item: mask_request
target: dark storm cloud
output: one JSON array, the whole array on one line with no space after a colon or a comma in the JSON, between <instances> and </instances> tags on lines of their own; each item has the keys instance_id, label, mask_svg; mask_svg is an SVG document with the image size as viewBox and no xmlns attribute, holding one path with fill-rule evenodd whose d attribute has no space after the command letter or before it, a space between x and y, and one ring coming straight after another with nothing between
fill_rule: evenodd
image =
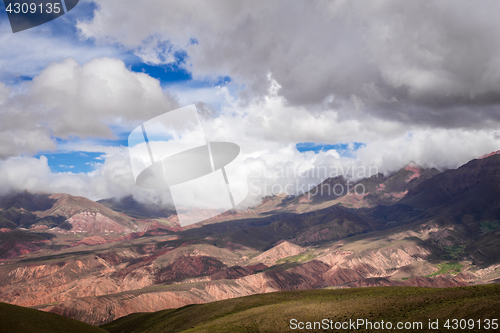
<instances>
[{"instance_id":1,"label":"dark storm cloud","mask_svg":"<svg viewBox=\"0 0 500 333\"><path fill-rule=\"evenodd\" d=\"M281 85L280 93L291 105L316 105L330 99L340 103L356 98L364 104L364 111L379 117L406 122L448 127L483 126L486 119L498 121L497 107L500 97L500 3L495 1L437 1L413 2L391 1L281 1L259 2L208 1L204 2L180 1L163 2L158 0L145 3L139 11L126 10L122 0L111 0L101 5L92 21L78 25L84 36L100 39L113 39L131 48L139 48L145 58L159 52L155 45L147 42L152 35L154 40L163 39L187 50L194 75L229 75L252 91L252 96L265 94L269 86L268 73ZM194 36L198 43L187 46Z\"/></svg>"}]
</instances>

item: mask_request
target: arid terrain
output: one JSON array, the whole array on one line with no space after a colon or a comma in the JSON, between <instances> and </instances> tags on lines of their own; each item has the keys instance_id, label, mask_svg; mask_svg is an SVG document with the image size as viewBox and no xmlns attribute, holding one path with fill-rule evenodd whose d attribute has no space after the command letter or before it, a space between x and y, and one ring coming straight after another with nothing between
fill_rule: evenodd
<instances>
[{"instance_id":1,"label":"arid terrain","mask_svg":"<svg viewBox=\"0 0 500 333\"><path fill-rule=\"evenodd\" d=\"M296 197L275 196L264 199L261 205L245 211L230 212L199 224L181 228L172 209L140 204L130 197L97 202L64 194L16 193L0 198L0 301L59 314L95 325L101 325L132 313L156 311L256 294L291 290L385 286L454 287L500 282L500 154L474 160L454 170L424 169L412 164L391 175L378 175L358 181L367 189L363 196L352 192L341 195L329 194L328 188L347 181L341 177L326 180L315 190Z\"/></svg>"}]
</instances>

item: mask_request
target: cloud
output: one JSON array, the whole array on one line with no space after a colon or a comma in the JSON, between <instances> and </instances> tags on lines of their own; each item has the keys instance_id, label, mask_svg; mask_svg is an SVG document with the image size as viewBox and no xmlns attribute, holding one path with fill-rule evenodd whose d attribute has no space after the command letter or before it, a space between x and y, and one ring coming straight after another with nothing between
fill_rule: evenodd
<instances>
[{"instance_id":1,"label":"cloud","mask_svg":"<svg viewBox=\"0 0 500 333\"><path fill-rule=\"evenodd\" d=\"M30 90L30 96L37 102L42 104L48 109L57 113L59 117L52 129L56 137L68 137L72 135L82 137L94 136L99 137L114 137L109 125L133 126L139 120L144 120L171 110L179 106L172 96L164 92L160 86L159 81L143 73L136 73L127 69L121 60L108 58L100 58L91 61L81 66L72 59L68 59L61 63L51 65L34 78Z\"/></svg>"},{"instance_id":2,"label":"cloud","mask_svg":"<svg viewBox=\"0 0 500 333\"><path fill-rule=\"evenodd\" d=\"M111 127L118 127L125 131L150 118L179 107L176 101L169 93L162 90L158 80L143 73L137 73L130 71L120 59L98 58L82 65L78 64L74 59L69 58L59 63L52 63L30 82L26 82L21 86L14 89L0 82L0 103L2 110L0 114L0 144L0 158L56 149L55 138L116 138Z\"/></svg>"},{"instance_id":3,"label":"cloud","mask_svg":"<svg viewBox=\"0 0 500 333\"><path fill-rule=\"evenodd\" d=\"M36 28L13 34L5 14L5 20L0 20L0 45L3 45L0 55L0 80L7 82L18 81L20 77L31 78L37 75L42 70L52 63L61 61L70 57L82 64L87 62L95 58L110 57L119 57L123 56L122 52L113 45L95 45L90 42L81 41L76 35L70 32L75 29L71 22L65 17L53 21Z\"/></svg>"},{"instance_id":4,"label":"cloud","mask_svg":"<svg viewBox=\"0 0 500 333\"><path fill-rule=\"evenodd\" d=\"M53 150L57 148L50 136L50 130L44 127L39 124L40 116L31 117L30 112L24 106L24 102L19 100L16 94L11 88L0 82L0 158L4 158L21 154L34 154L40 150Z\"/></svg>"},{"instance_id":5,"label":"cloud","mask_svg":"<svg viewBox=\"0 0 500 333\"><path fill-rule=\"evenodd\" d=\"M97 165L95 170L89 173L52 172L44 155L38 158L30 157L23 157L11 158L0 162L0 193L4 194L13 191L24 191L54 193L67 193L78 196L83 196L93 200L114 197L119 198L130 195L141 201L171 203L171 198L168 189L161 191L145 190L135 186L126 149L122 149L122 151L111 156L107 156L104 163Z\"/></svg>"},{"instance_id":6,"label":"cloud","mask_svg":"<svg viewBox=\"0 0 500 333\"><path fill-rule=\"evenodd\" d=\"M317 184L326 178L342 175L353 180L371 176L380 172L387 174L396 171L412 162L424 167L441 169L456 168L470 160L499 149L500 145L500 133L498 129L485 128L481 129L459 128L452 129L424 127L418 124L412 126L371 116L363 116L356 120L341 117L342 110L331 110L314 113L304 106L291 105L281 96L271 89L265 97L248 104L237 101L222 109L222 114L216 119L205 119L203 123L208 138L212 141L230 141L239 144L247 164L253 189L262 195L279 194L279 189L286 190L288 194L298 194ZM316 153L310 152L300 153L295 146L297 142L346 143L361 142L365 143L351 154L341 157L338 151L332 150ZM353 145L348 145L348 149L353 150Z\"/></svg>"},{"instance_id":7,"label":"cloud","mask_svg":"<svg viewBox=\"0 0 500 333\"><path fill-rule=\"evenodd\" d=\"M141 55L145 44L150 51L142 59L155 63L160 61L158 54L163 54L164 62L170 62L170 54L179 49L187 50L189 67L195 77L227 75L246 86L243 96L264 96L269 86L267 76L270 72L281 87L279 92L290 104L311 106L330 101L329 108L335 108L356 99L363 112L380 118L394 120L407 124L454 128L460 127L479 128L493 122L497 127L500 117L496 109L500 99L500 36L496 33L500 28L500 22L496 19L500 4L494 1L487 1L480 4L463 1L429 1L424 4L393 1L277 1L270 2L234 1L150 1L137 5L135 1L111 0L104 3L98 3L92 19L79 22L78 27L84 37L103 41L119 43ZM357 117L346 110L342 117Z\"/></svg>"},{"instance_id":8,"label":"cloud","mask_svg":"<svg viewBox=\"0 0 500 333\"><path fill-rule=\"evenodd\" d=\"M379 119L361 119L356 123L349 119L340 121L334 111L313 114L301 106L288 105L283 97L271 93L266 98L257 100L250 104L232 100L226 103L217 117L202 117L202 124L209 140L234 142L240 145L247 170L251 197L247 200L246 205L257 204L262 197L284 193L296 195L308 190L326 178L342 175L353 180L370 176L382 172L386 174L398 170L413 161L424 167L436 167L440 169L455 168L472 159L497 149L500 145L500 131L487 129L480 130L460 129L425 129L417 127L409 130L398 122L389 123ZM0 162L0 189L6 191L10 189L51 192L63 192L87 197L96 200L106 198L133 195L138 201L172 203L169 190L144 190L135 185L127 148L98 146L87 143L65 144L64 148L76 151L100 151L105 153L103 163L95 164L95 170L89 173L53 173L48 166L46 158L16 157ZM371 138L351 155L341 157L336 149L315 153L311 151L301 153L296 149L295 142L334 142L344 139L349 139L354 142L361 138ZM281 123L274 121L281 118Z\"/></svg>"}]
</instances>

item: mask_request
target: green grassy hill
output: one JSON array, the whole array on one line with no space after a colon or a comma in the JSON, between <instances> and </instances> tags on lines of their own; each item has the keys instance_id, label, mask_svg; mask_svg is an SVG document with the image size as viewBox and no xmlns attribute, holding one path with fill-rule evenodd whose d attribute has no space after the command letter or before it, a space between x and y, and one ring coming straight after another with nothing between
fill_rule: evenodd
<instances>
[{"instance_id":1,"label":"green grassy hill","mask_svg":"<svg viewBox=\"0 0 500 333\"><path fill-rule=\"evenodd\" d=\"M55 333L59 332L64 333L90 333L94 332L99 333L107 333L102 329L73 319L54 314L27 308L4 303L0 303L0 333L15 333L19 332L26 333Z\"/></svg>"},{"instance_id":2,"label":"green grassy hill","mask_svg":"<svg viewBox=\"0 0 500 333\"><path fill-rule=\"evenodd\" d=\"M391 331L408 332L452 332L478 332L478 319L483 326L487 325L487 319L500 321L500 285L484 285L469 287L440 289L403 287L384 287L353 289L290 291L256 295L204 304L194 305L151 313L132 314L102 326L111 333L142 332L281 332L291 331L290 320L295 318L299 322L319 322L325 319L343 323L350 320L365 319L373 323L384 321L385 325L390 321L394 326L392 330L377 330L377 332ZM447 319L474 319L474 329L454 330L443 327ZM422 329L394 330L398 322L422 322ZM429 319L434 321L438 318L439 330L428 330ZM359 332L375 331L362 325ZM323 331L320 329L311 330L297 330L302 332L311 331Z\"/></svg>"},{"instance_id":3,"label":"green grassy hill","mask_svg":"<svg viewBox=\"0 0 500 333\"><path fill-rule=\"evenodd\" d=\"M392 330L375 330L379 332L393 331L404 332L466 332L495 331L492 319L500 320L500 284L441 289L402 287L385 287L350 289L334 289L291 291L256 295L204 304L193 305L151 313L143 313L133 314L104 325L100 328L54 314L8 304L0 303L0 333L7 332L39 333L50 332L103 332L117 333L138 332L281 332L291 331L290 326L318 322L324 325L324 318L331 325L353 322L362 319L376 325L383 321L386 328L389 322L394 326ZM467 320L462 323L468 327L473 324L473 329L446 329L445 324L447 319ZM414 325L421 323L423 329L395 329L398 322ZM428 330L429 318L433 322L439 320L439 330ZM364 321L356 330L362 332L376 331L368 328ZM297 331L305 332L322 331L319 326L314 329ZM487 324L491 326L491 330L483 330ZM482 329L478 329L478 323L482 324ZM453 328L453 321L448 322ZM323 331L339 331L327 329Z\"/></svg>"}]
</instances>

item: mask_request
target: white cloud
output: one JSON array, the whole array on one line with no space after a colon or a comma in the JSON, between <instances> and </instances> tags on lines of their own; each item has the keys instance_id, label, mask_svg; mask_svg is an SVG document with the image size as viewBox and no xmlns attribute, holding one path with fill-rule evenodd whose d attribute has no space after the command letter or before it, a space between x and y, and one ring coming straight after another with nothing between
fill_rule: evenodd
<instances>
[{"instance_id":1,"label":"white cloud","mask_svg":"<svg viewBox=\"0 0 500 333\"><path fill-rule=\"evenodd\" d=\"M127 130L150 118L179 107L176 100L161 88L159 81L143 73L136 73L129 70L121 60L108 58L95 59L80 66L74 59L70 58L60 63L51 64L30 82L25 83L14 90L0 82L0 127L1 131L0 136L0 158L22 154L34 154L38 152L57 149L53 137L66 138L73 137L86 138L91 137L104 138L115 138L111 125Z\"/></svg>"},{"instance_id":2,"label":"white cloud","mask_svg":"<svg viewBox=\"0 0 500 333\"><path fill-rule=\"evenodd\" d=\"M496 33L500 28L500 21L496 19L500 4L494 1L488 1L478 4L465 1L429 1L422 5L418 3L404 4L398 1L278 1L256 3L252 1L165 1L155 0L140 4L131 0L110 0L99 4L92 19L77 24L83 36L101 41L116 42L143 56L146 61L159 62L159 54L164 54L165 62L171 61L171 53L177 49L185 49L189 57L188 66L195 77L230 75L235 81L247 85L241 96L265 95L269 86L268 73L282 86L280 93L290 103L301 105L317 105L334 96L331 106L341 105L354 98L367 114L410 124L414 123L442 127L481 127L494 120L497 126L500 116L492 107L500 102L499 86L500 78L500 36ZM359 116L347 110L341 116L355 118ZM140 53L145 43L149 45L148 52ZM199 43L190 43L194 37Z\"/></svg>"},{"instance_id":3,"label":"white cloud","mask_svg":"<svg viewBox=\"0 0 500 333\"><path fill-rule=\"evenodd\" d=\"M0 25L0 45L2 45L0 56L0 80L5 81L12 80L19 76L32 77L36 76L42 70L52 63L62 61L69 57L75 59L82 64L87 62L95 58L108 57L121 57L121 51L113 45L93 45L90 43L83 43L75 36L65 33L74 27L46 25L14 34L10 33L11 29L6 18ZM57 28L65 30L57 32Z\"/></svg>"},{"instance_id":4,"label":"white cloud","mask_svg":"<svg viewBox=\"0 0 500 333\"><path fill-rule=\"evenodd\" d=\"M89 173L51 172L46 156L42 156L38 158L30 157L18 157L0 161L0 172L2 176L0 180L0 193L7 193L11 191L21 191L28 190L32 192L61 193L67 193L78 196L83 196L93 200L114 197L119 198L131 194L139 200L169 203L171 199L168 191L155 191L145 190L135 186L127 151L122 149L122 151L111 156L107 156L103 164L96 165L96 170Z\"/></svg>"},{"instance_id":5,"label":"white cloud","mask_svg":"<svg viewBox=\"0 0 500 333\"><path fill-rule=\"evenodd\" d=\"M500 147L500 130L470 130L454 129L450 130L438 129L422 129L409 132L402 136L391 139L380 139L369 143L358 150L357 158L361 163L377 165L381 172L394 171L413 161L417 164L426 167L435 167L439 169L456 168L472 159L477 158L496 150Z\"/></svg>"},{"instance_id":6,"label":"white cloud","mask_svg":"<svg viewBox=\"0 0 500 333\"><path fill-rule=\"evenodd\" d=\"M143 73L136 73L127 69L121 60L108 58L101 58L90 61L82 66L72 59L68 59L61 63L51 65L34 78L30 90L30 95L34 100L53 112L57 113L58 119L52 123L53 134L59 137L67 137L71 135L83 137L93 136L102 137L113 137L112 132L108 125L119 125L125 127L133 126L140 120L144 120L171 110L177 108L177 103L168 93L164 93L160 86L159 81Z\"/></svg>"}]
</instances>

